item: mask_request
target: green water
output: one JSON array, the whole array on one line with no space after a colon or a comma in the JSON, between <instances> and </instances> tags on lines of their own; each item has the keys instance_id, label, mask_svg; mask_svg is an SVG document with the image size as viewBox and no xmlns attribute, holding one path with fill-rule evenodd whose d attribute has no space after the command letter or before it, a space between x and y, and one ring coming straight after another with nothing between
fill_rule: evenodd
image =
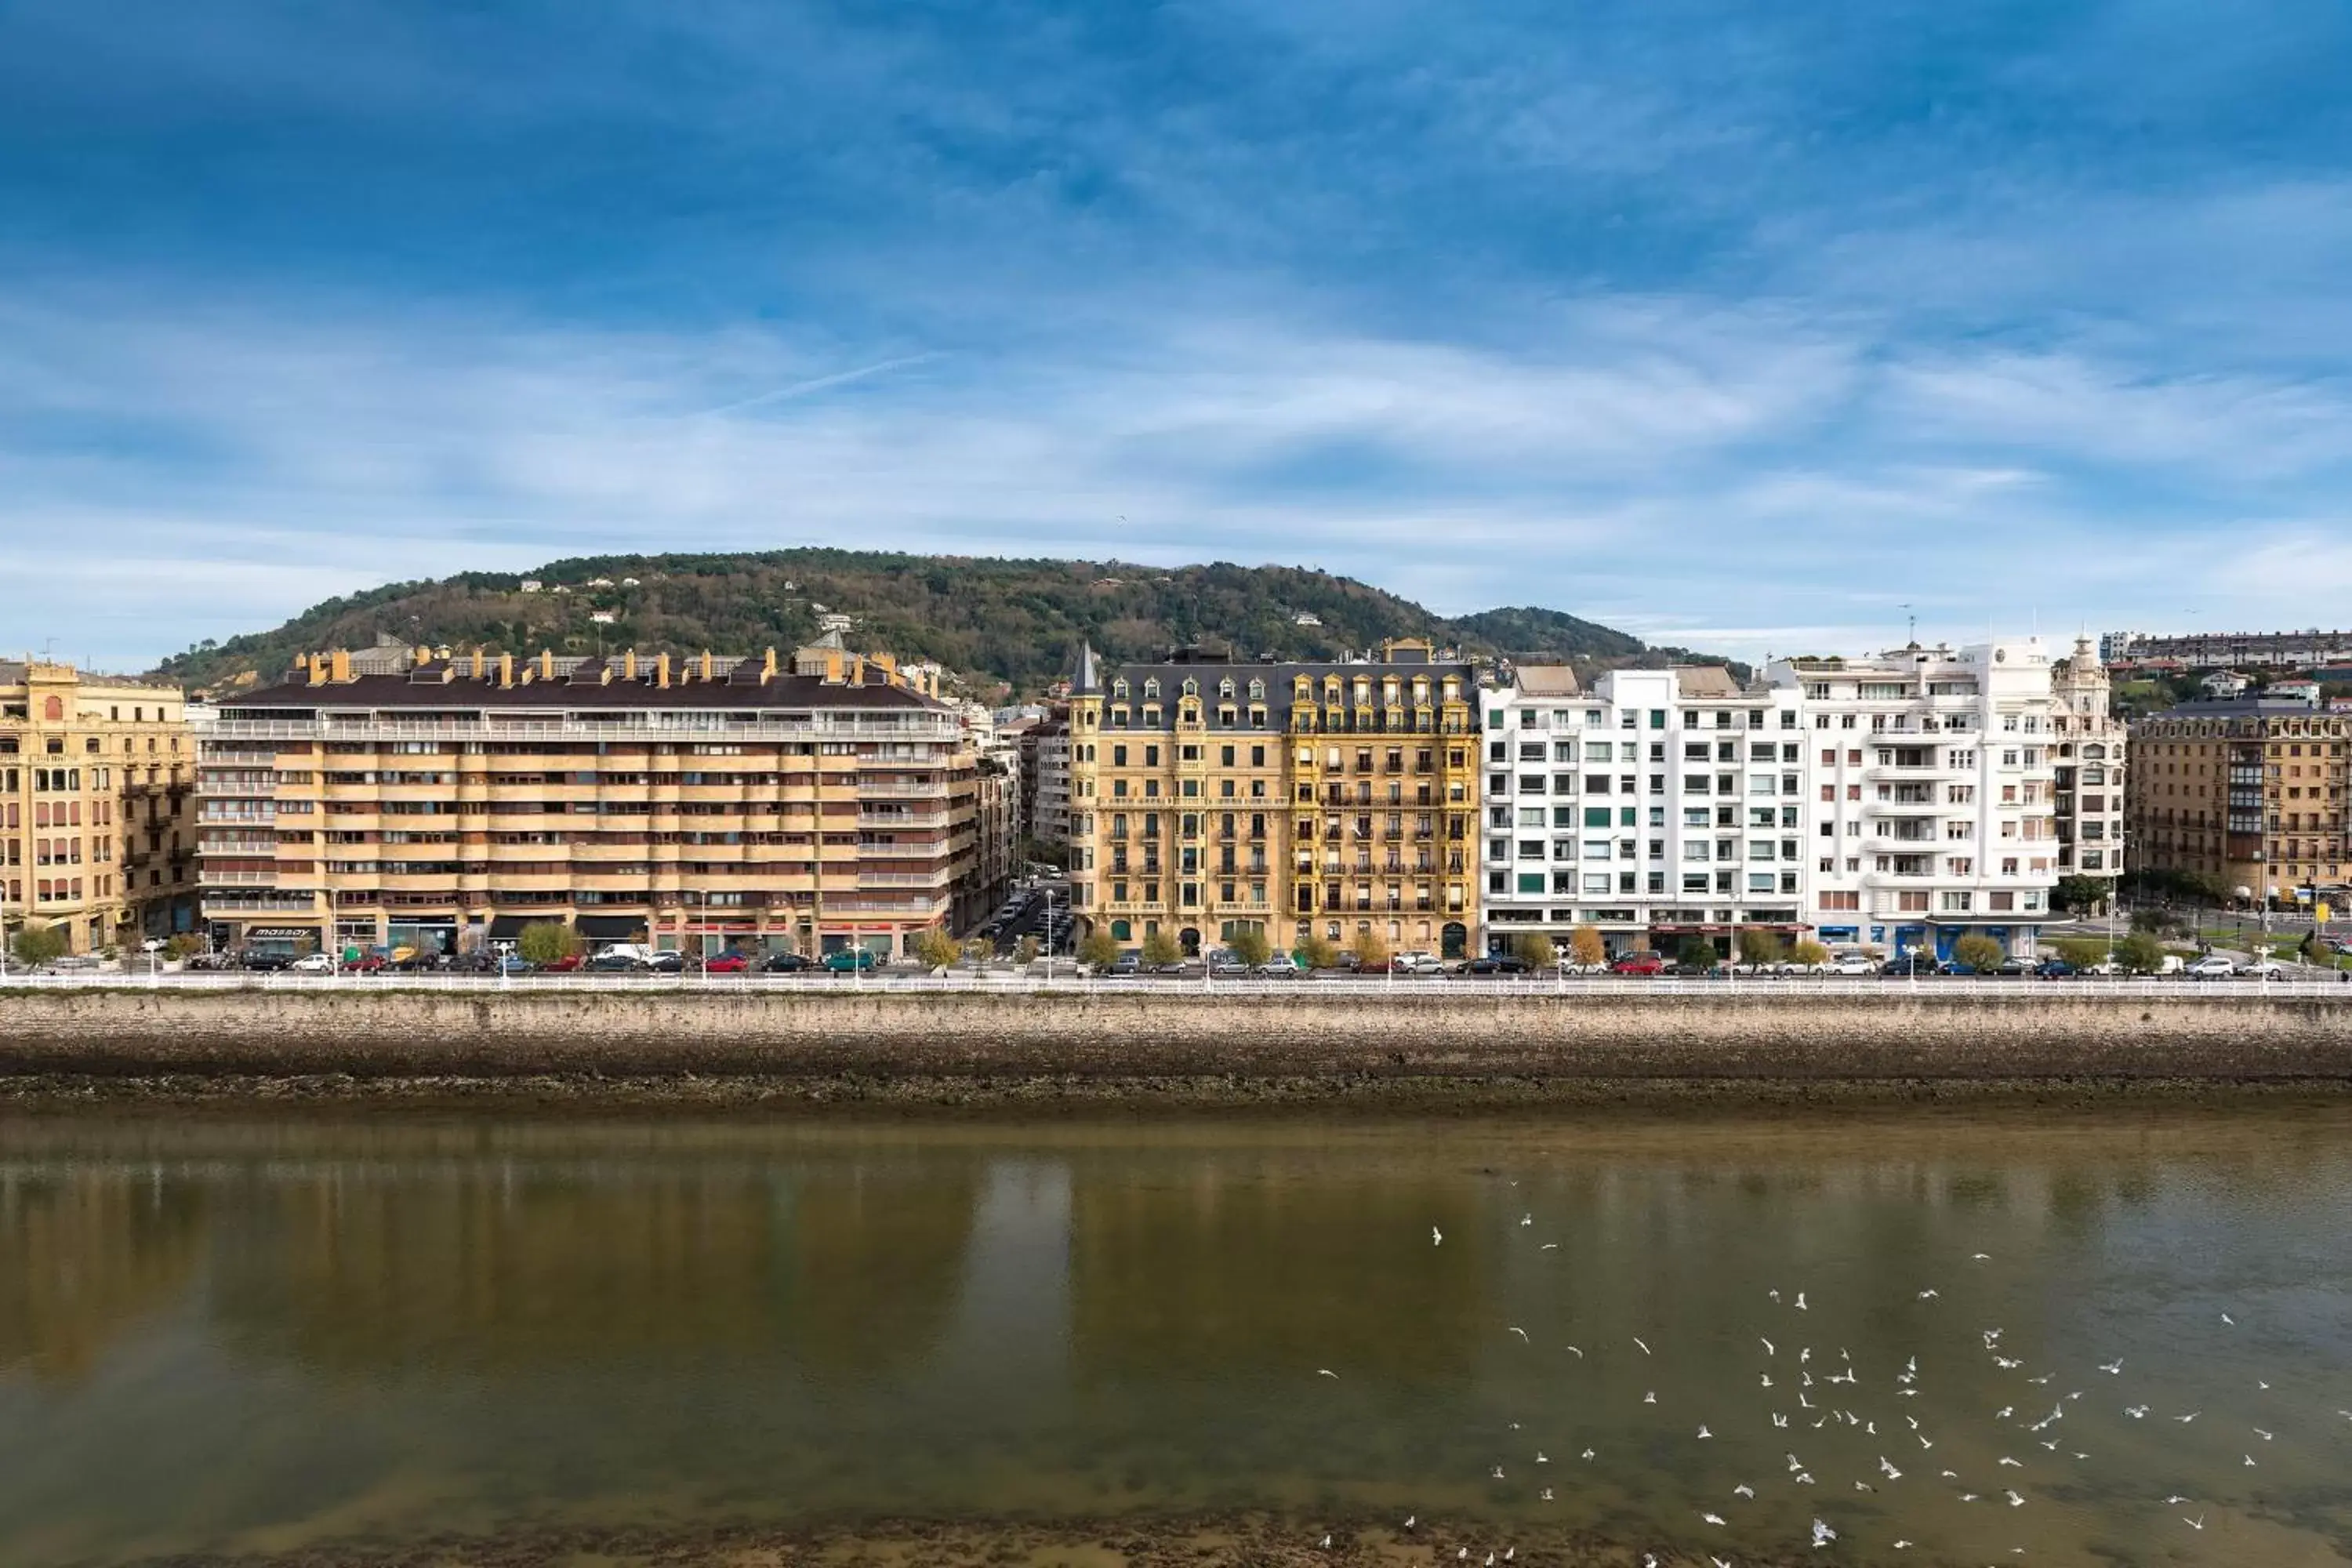
<instances>
[{"instance_id":1,"label":"green water","mask_svg":"<svg viewBox=\"0 0 2352 1568\"><path fill-rule=\"evenodd\" d=\"M1570 1116L1499 1121L974 1124L36 1118L0 1124L0 1563L124 1563L183 1553L394 1548L450 1532L915 1518L971 1521L1266 1509L1298 1521L1472 1521L1502 1531L1573 1526L1689 1560L1802 1551L1817 1517L1840 1533L1820 1562L2295 1564L2352 1560L2352 1118L2336 1109L1868 1113L1790 1120Z\"/></svg>"}]
</instances>

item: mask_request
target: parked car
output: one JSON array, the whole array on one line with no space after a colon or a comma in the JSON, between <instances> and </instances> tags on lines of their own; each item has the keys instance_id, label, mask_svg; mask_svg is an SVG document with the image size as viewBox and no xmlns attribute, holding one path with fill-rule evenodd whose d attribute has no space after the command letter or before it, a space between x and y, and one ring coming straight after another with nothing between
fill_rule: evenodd
<instances>
[{"instance_id":1,"label":"parked car","mask_svg":"<svg viewBox=\"0 0 2352 1568\"><path fill-rule=\"evenodd\" d=\"M2237 967L2231 960L2218 954L2207 954L2187 964L2184 973L2191 979L2201 980L2231 978L2237 972Z\"/></svg>"},{"instance_id":2,"label":"parked car","mask_svg":"<svg viewBox=\"0 0 2352 1568\"><path fill-rule=\"evenodd\" d=\"M2239 977L2276 980L2285 978L2287 972L2284 966L2272 959L2263 958L2252 960L2236 968L2235 973Z\"/></svg>"},{"instance_id":3,"label":"parked car","mask_svg":"<svg viewBox=\"0 0 2352 1568\"><path fill-rule=\"evenodd\" d=\"M589 960L583 968L590 973L635 973L645 966L632 953L609 952Z\"/></svg>"},{"instance_id":4,"label":"parked car","mask_svg":"<svg viewBox=\"0 0 2352 1568\"><path fill-rule=\"evenodd\" d=\"M1652 952L1637 952L1622 954L1609 964L1610 973L1623 975L1654 976L1663 973L1665 968L1665 962L1662 954Z\"/></svg>"},{"instance_id":5,"label":"parked car","mask_svg":"<svg viewBox=\"0 0 2352 1568\"><path fill-rule=\"evenodd\" d=\"M824 971L836 973L858 973L876 969L878 961L870 950L863 948L845 948L825 955L822 962Z\"/></svg>"},{"instance_id":6,"label":"parked car","mask_svg":"<svg viewBox=\"0 0 2352 1568\"><path fill-rule=\"evenodd\" d=\"M541 965L541 973L572 973L584 967L585 961L583 954L575 952L562 955Z\"/></svg>"},{"instance_id":7,"label":"parked car","mask_svg":"<svg viewBox=\"0 0 2352 1568\"><path fill-rule=\"evenodd\" d=\"M1141 973L1141 963L1139 954L1134 952L1122 952L1109 966L1101 972L1104 976L1120 978L1139 976Z\"/></svg>"},{"instance_id":8,"label":"parked car","mask_svg":"<svg viewBox=\"0 0 2352 1568\"><path fill-rule=\"evenodd\" d=\"M814 961L801 953L791 952L778 952L769 955L761 965L763 972L772 973L797 973L814 971L816 966Z\"/></svg>"},{"instance_id":9,"label":"parked car","mask_svg":"<svg viewBox=\"0 0 2352 1568\"><path fill-rule=\"evenodd\" d=\"M704 973L726 974L749 973L752 966L751 955L736 951L730 951L707 958L702 965Z\"/></svg>"},{"instance_id":10,"label":"parked car","mask_svg":"<svg viewBox=\"0 0 2352 1568\"><path fill-rule=\"evenodd\" d=\"M334 973L338 967L335 958L331 954L320 952L312 952L293 960L286 966L289 973Z\"/></svg>"},{"instance_id":11,"label":"parked car","mask_svg":"<svg viewBox=\"0 0 2352 1568\"><path fill-rule=\"evenodd\" d=\"M1931 953L1915 952L1890 959L1878 971L1884 977L1908 978L1935 975L1943 972Z\"/></svg>"},{"instance_id":12,"label":"parked car","mask_svg":"<svg viewBox=\"0 0 2352 1568\"><path fill-rule=\"evenodd\" d=\"M1289 952L1275 952L1258 970L1259 974L1270 978L1297 978L1302 972L1300 967Z\"/></svg>"},{"instance_id":13,"label":"parked car","mask_svg":"<svg viewBox=\"0 0 2352 1568\"><path fill-rule=\"evenodd\" d=\"M2027 959L2013 955L2005 959L1986 973L1996 976L2011 978L2024 977L2036 972L2036 966Z\"/></svg>"},{"instance_id":14,"label":"parked car","mask_svg":"<svg viewBox=\"0 0 2352 1568\"><path fill-rule=\"evenodd\" d=\"M1399 954L1394 961L1395 972L1400 973L1428 974L1444 973L1446 965L1438 956L1424 951L1414 951Z\"/></svg>"},{"instance_id":15,"label":"parked car","mask_svg":"<svg viewBox=\"0 0 2352 1568\"><path fill-rule=\"evenodd\" d=\"M1214 977L1240 978L1248 976L1249 966L1230 952L1220 951L1208 958L1208 973Z\"/></svg>"},{"instance_id":16,"label":"parked car","mask_svg":"<svg viewBox=\"0 0 2352 1568\"><path fill-rule=\"evenodd\" d=\"M650 973L678 973L684 971L686 964L685 956L679 952L673 949L656 952L645 961L645 966Z\"/></svg>"},{"instance_id":17,"label":"parked car","mask_svg":"<svg viewBox=\"0 0 2352 1568\"><path fill-rule=\"evenodd\" d=\"M289 969L295 962L294 955L285 952L263 951L249 951L241 957L241 966L248 971L260 972L280 972Z\"/></svg>"},{"instance_id":18,"label":"parked car","mask_svg":"<svg viewBox=\"0 0 2352 1568\"><path fill-rule=\"evenodd\" d=\"M498 956L494 965L494 972L505 976L523 975L534 973L537 966L519 954L508 952Z\"/></svg>"},{"instance_id":19,"label":"parked car","mask_svg":"<svg viewBox=\"0 0 2352 1568\"><path fill-rule=\"evenodd\" d=\"M2037 977L2044 979L2061 979L2074 976L2078 973L2074 966L2062 959L2053 956L2042 959L2032 971Z\"/></svg>"},{"instance_id":20,"label":"parked car","mask_svg":"<svg viewBox=\"0 0 2352 1568\"><path fill-rule=\"evenodd\" d=\"M1530 966L1522 960L1511 954L1486 954L1471 960L1464 965L1463 973L1475 975L1501 974L1521 974L1528 973Z\"/></svg>"},{"instance_id":21,"label":"parked car","mask_svg":"<svg viewBox=\"0 0 2352 1568\"><path fill-rule=\"evenodd\" d=\"M1848 954L1832 960L1827 967L1827 973L1843 976L1869 976L1877 971L1878 965L1867 956L1860 954Z\"/></svg>"}]
</instances>

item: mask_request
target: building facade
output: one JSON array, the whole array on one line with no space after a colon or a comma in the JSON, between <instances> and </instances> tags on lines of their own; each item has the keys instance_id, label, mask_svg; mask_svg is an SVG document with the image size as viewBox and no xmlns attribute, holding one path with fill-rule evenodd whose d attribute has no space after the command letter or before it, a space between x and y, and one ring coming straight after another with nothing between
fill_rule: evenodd
<instances>
[{"instance_id":1,"label":"building facade","mask_svg":"<svg viewBox=\"0 0 2352 1568\"><path fill-rule=\"evenodd\" d=\"M1307 664L1234 661L1220 648L1181 648L1159 662L1106 667L1087 648L1072 685L1068 735L1073 907L1092 924L1128 946L1165 931L1188 952L1211 946L1245 927L1260 930L1279 948L1317 937L1340 942L1368 930L1396 949L1465 953L1476 923L1478 766L1475 673L1467 663L1440 658L1425 641L1394 641L1365 658Z\"/></svg>"},{"instance_id":2,"label":"building facade","mask_svg":"<svg viewBox=\"0 0 2352 1568\"><path fill-rule=\"evenodd\" d=\"M917 933L949 921L956 888L976 864L977 767L954 713L903 683L890 661L831 647L803 649L787 670L771 649L763 658L446 657L415 649L399 673L364 674L342 653L314 656L288 681L224 702L200 732L199 816L204 916L226 944L296 949L359 943L471 951L538 921L570 921L589 938L711 951L727 945L901 952Z\"/></svg>"},{"instance_id":3,"label":"building facade","mask_svg":"<svg viewBox=\"0 0 2352 1568\"><path fill-rule=\"evenodd\" d=\"M2347 744L2352 742L2352 716L2324 710L2309 701L2255 699L2189 702L2132 725L2132 770L2126 807L2137 869L2203 875L2229 897L2288 902L2342 888L2352 871L2346 832L2352 802L2347 784Z\"/></svg>"},{"instance_id":4,"label":"building facade","mask_svg":"<svg viewBox=\"0 0 2352 1568\"><path fill-rule=\"evenodd\" d=\"M2090 639L2078 637L2071 656L2053 668L2053 724L2057 734L2054 781L2059 877L2090 877L2113 883L2126 871L2125 804L2127 786L2128 728L2112 714L2110 679Z\"/></svg>"},{"instance_id":5,"label":"building facade","mask_svg":"<svg viewBox=\"0 0 2352 1568\"><path fill-rule=\"evenodd\" d=\"M63 931L71 952L89 953L194 929L195 905L194 806L195 749L181 690L129 678L85 674L68 663L33 660L0 664L0 932L12 933L28 921Z\"/></svg>"},{"instance_id":6,"label":"building facade","mask_svg":"<svg viewBox=\"0 0 2352 1568\"><path fill-rule=\"evenodd\" d=\"M1519 934L1539 931L1562 945L1574 926L1594 926L1612 957L1638 948L1672 953L1689 936L1710 937L1725 946L1740 927L1769 927L1792 936L1804 932L1810 822L1798 690L1741 684L1714 666L1606 672L1586 694L1565 667L1525 667L1481 693L1483 741L1482 945L1500 952Z\"/></svg>"},{"instance_id":7,"label":"building facade","mask_svg":"<svg viewBox=\"0 0 2352 1568\"><path fill-rule=\"evenodd\" d=\"M2057 779L2060 735L2052 661L2040 639L2028 637L1953 648L1911 646L1866 659L1801 658L1775 661L1767 679L1801 700L1811 835L1810 904L1819 940L1832 947L1853 944L1892 955L1928 948L1948 958L1954 940L1972 932L1991 937L2015 955L2034 953L2058 877Z\"/></svg>"},{"instance_id":8,"label":"building facade","mask_svg":"<svg viewBox=\"0 0 2352 1568\"><path fill-rule=\"evenodd\" d=\"M1034 811L1029 830L1038 839L1049 844L1067 846L1072 837L1070 721L1066 710L1033 726L1024 742L1034 775Z\"/></svg>"},{"instance_id":9,"label":"building facade","mask_svg":"<svg viewBox=\"0 0 2352 1568\"><path fill-rule=\"evenodd\" d=\"M2166 664L2187 670L2220 668L2260 670L2305 670L2352 663L2352 631L2311 629L2268 633L2202 633L2161 637L2139 632L2107 633L2100 638L2103 659L2109 664Z\"/></svg>"}]
</instances>

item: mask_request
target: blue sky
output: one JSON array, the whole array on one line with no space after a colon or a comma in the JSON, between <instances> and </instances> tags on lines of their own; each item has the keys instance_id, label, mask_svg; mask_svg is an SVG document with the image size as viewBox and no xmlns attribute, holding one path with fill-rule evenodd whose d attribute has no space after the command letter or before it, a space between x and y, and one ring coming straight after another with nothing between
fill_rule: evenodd
<instances>
[{"instance_id":1,"label":"blue sky","mask_svg":"<svg viewBox=\"0 0 2352 1568\"><path fill-rule=\"evenodd\" d=\"M1717 3L856 4L421 0L0 0L0 639L131 668L371 583L598 551L835 543L980 552L1318 563L1456 611L1528 601L1738 654L1868 647L1899 637L1910 605L1927 634L2342 624L2352 588L2352 12L2336 4Z\"/></svg>"}]
</instances>

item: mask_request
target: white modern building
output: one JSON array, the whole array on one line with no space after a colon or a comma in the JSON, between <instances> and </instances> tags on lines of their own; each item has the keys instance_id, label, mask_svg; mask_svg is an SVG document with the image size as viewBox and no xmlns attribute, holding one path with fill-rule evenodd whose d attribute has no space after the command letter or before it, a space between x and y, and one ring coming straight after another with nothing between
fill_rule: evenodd
<instances>
[{"instance_id":1,"label":"white modern building","mask_svg":"<svg viewBox=\"0 0 2352 1568\"><path fill-rule=\"evenodd\" d=\"M2056 805L2057 731L2052 661L2038 637L1953 648L1914 645L1871 658L1809 658L1776 661L1766 672L1773 689L1793 692L1801 703L1811 825L1808 917L1818 939L1829 946L1857 945L1890 954L1927 948L1948 957L1954 939L1972 931L1993 937L2015 955L2034 953L2058 874Z\"/></svg>"},{"instance_id":2,"label":"white modern building","mask_svg":"<svg viewBox=\"0 0 2352 1568\"><path fill-rule=\"evenodd\" d=\"M1481 695L1486 763L1481 945L1492 952L1527 931L1542 931L1560 942L1579 924L1597 928L1612 954L1645 946L1670 953L1689 935L1726 938L1741 927L1765 926L1801 934L1809 829L1799 692L1741 684L1715 666L1607 672L1585 693L1567 668L1526 666Z\"/></svg>"},{"instance_id":3,"label":"white modern building","mask_svg":"<svg viewBox=\"0 0 2352 1568\"><path fill-rule=\"evenodd\" d=\"M1034 731L1034 818L1028 831L1039 840L1066 844L1072 837L1070 742L1067 720L1056 720Z\"/></svg>"},{"instance_id":4,"label":"white modern building","mask_svg":"<svg viewBox=\"0 0 2352 1568\"><path fill-rule=\"evenodd\" d=\"M1492 952L1530 929L1560 937L1579 924L1597 928L1612 954L1642 946L1670 953L1689 935L1709 937L1726 948L1738 930L1759 927L1888 955L1923 947L1948 956L1957 936L1979 931L2021 956L2034 953L2060 871L2057 780L2063 748L2094 742L2121 757L2121 739L2060 726L2052 661L2038 638L1958 648L1910 647L1871 658L1811 658L1780 660L1748 685L1715 666L1607 672L1586 692L1564 667L1521 667L1481 694L1486 766L1481 945ZM2097 810L2103 843L2114 833L2120 793L2103 780ZM2086 792L2091 758L2075 759Z\"/></svg>"}]
</instances>

